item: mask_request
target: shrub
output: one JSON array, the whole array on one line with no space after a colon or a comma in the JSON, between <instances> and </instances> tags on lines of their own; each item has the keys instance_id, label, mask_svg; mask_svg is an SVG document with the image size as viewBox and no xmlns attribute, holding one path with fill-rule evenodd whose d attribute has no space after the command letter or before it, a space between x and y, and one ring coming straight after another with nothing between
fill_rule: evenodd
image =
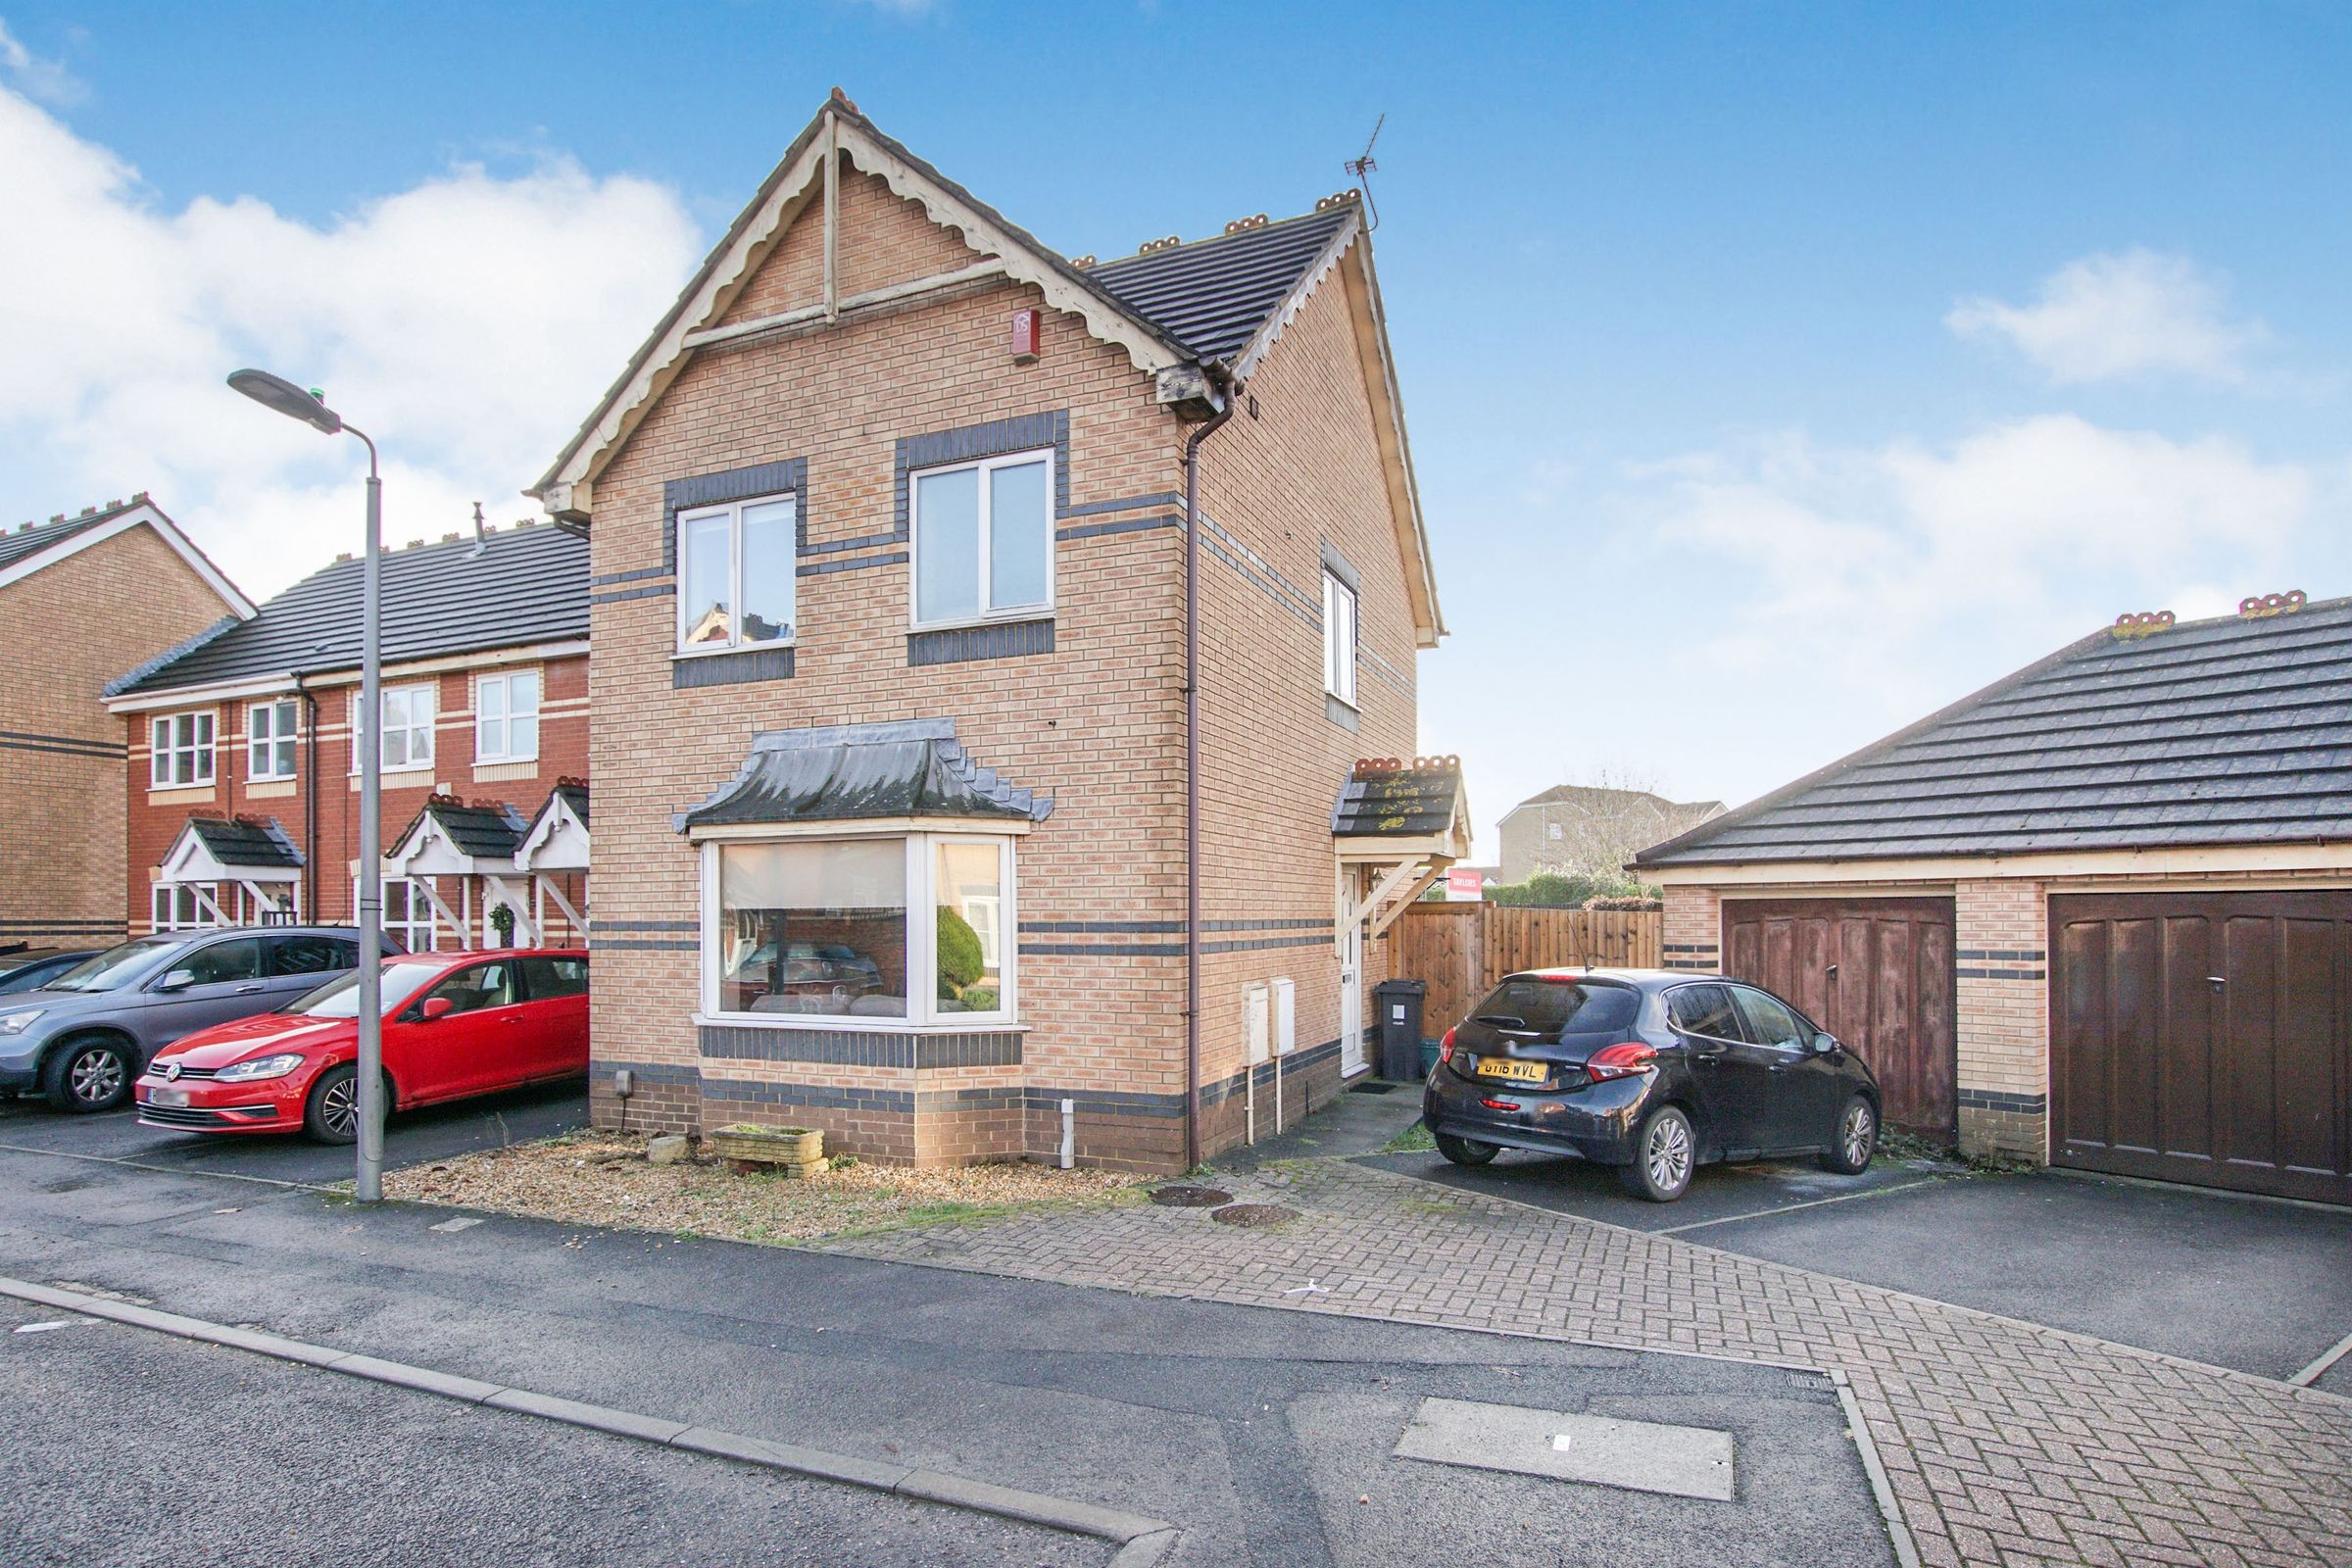
<instances>
[{"instance_id":1,"label":"shrub","mask_svg":"<svg viewBox=\"0 0 2352 1568\"><path fill-rule=\"evenodd\" d=\"M981 978L985 968L983 952L975 929L957 912L942 906L938 910L937 933L937 964L939 993L942 999L953 999Z\"/></svg>"},{"instance_id":2,"label":"shrub","mask_svg":"<svg viewBox=\"0 0 2352 1568\"><path fill-rule=\"evenodd\" d=\"M983 1012L995 1010L1001 1002L999 988L988 985L973 985L962 991L960 999L966 1007L972 1011Z\"/></svg>"}]
</instances>

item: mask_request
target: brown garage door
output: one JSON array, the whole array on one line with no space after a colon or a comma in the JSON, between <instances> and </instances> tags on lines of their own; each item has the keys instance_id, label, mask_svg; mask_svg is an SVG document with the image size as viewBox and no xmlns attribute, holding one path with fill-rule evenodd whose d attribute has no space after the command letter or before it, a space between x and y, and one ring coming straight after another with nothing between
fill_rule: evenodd
<instances>
[{"instance_id":1,"label":"brown garage door","mask_svg":"<svg viewBox=\"0 0 2352 1568\"><path fill-rule=\"evenodd\" d=\"M1727 901L1724 906L1726 971L1787 997L1869 1062L1883 1089L1886 1120L1904 1130L1948 1144L1956 1134L1956 1019L1954 1002L1954 911L1950 898Z\"/></svg>"},{"instance_id":2,"label":"brown garage door","mask_svg":"<svg viewBox=\"0 0 2352 1568\"><path fill-rule=\"evenodd\" d=\"M2053 897L2053 1157L2062 1165L2336 1202L2352 1202L2347 1091L2352 1065L2352 891Z\"/></svg>"}]
</instances>

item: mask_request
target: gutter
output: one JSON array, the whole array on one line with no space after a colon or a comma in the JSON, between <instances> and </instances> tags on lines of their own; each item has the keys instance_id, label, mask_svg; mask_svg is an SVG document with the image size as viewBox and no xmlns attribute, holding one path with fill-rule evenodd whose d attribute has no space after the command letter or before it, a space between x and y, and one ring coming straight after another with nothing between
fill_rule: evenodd
<instances>
[{"instance_id":1,"label":"gutter","mask_svg":"<svg viewBox=\"0 0 2352 1568\"><path fill-rule=\"evenodd\" d=\"M1200 541L1202 526L1199 503L1199 452L1207 439L1233 416L1236 408L1227 376L1204 366L1212 395L1222 393L1215 413L1191 430L1185 444L1186 582L1186 1169L1200 1164L1200 971L1201 967L1200 827L1201 784L1200 696Z\"/></svg>"}]
</instances>

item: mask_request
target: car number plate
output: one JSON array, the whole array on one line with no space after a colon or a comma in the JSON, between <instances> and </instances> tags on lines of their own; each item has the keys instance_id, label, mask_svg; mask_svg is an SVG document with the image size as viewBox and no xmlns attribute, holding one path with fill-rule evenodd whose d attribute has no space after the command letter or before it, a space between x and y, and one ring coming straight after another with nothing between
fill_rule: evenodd
<instances>
[{"instance_id":1,"label":"car number plate","mask_svg":"<svg viewBox=\"0 0 2352 1568\"><path fill-rule=\"evenodd\" d=\"M1545 1081L1548 1076L1548 1065L1538 1061L1527 1061L1496 1057L1481 1057L1476 1070L1478 1077L1517 1082L1538 1083Z\"/></svg>"},{"instance_id":2,"label":"car number plate","mask_svg":"<svg viewBox=\"0 0 2352 1568\"><path fill-rule=\"evenodd\" d=\"M183 1107L187 1105L189 1095L186 1089L155 1088L149 1092L148 1102L156 1105L170 1107Z\"/></svg>"}]
</instances>

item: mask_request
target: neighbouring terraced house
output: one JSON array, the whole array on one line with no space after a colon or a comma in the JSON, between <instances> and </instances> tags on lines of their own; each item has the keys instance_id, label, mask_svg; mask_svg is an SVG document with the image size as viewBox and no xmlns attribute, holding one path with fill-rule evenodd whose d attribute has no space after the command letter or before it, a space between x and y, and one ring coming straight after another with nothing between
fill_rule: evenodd
<instances>
[{"instance_id":1,"label":"neighbouring terraced house","mask_svg":"<svg viewBox=\"0 0 2352 1568\"><path fill-rule=\"evenodd\" d=\"M0 649L5 649L6 672L0 679L0 951L107 946L126 930L122 895L125 861L122 734L101 699L108 681L217 625L251 617L256 609L143 492L131 498L0 533Z\"/></svg>"},{"instance_id":2,"label":"neighbouring terraced house","mask_svg":"<svg viewBox=\"0 0 2352 1568\"><path fill-rule=\"evenodd\" d=\"M1368 934L1467 846L1459 767L1414 764L1416 658L1443 630L1366 224L1352 192L1188 245L1169 237L1116 261L1058 256L890 138L837 92L799 137L533 493L592 542L598 857L592 1114L604 1126L698 1128L744 1119L823 1127L836 1148L921 1163L1030 1156L1170 1170L1317 1104L1362 1068Z\"/></svg>"}]
</instances>

